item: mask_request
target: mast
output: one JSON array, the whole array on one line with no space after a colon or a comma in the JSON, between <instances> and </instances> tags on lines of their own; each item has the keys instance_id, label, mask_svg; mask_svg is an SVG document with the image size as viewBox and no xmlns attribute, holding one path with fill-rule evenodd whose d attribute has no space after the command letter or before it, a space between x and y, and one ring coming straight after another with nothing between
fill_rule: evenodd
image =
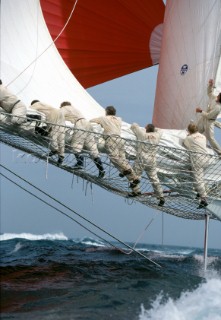
<instances>
[{"instance_id":1,"label":"mast","mask_svg":"<svg viewBox=\"0 0 221 320\"><path fill-rule=\"evenodd\" d=\"M204 269L205 273L207 269L207 264L208 248L208 234L209 218L209 214L206 213L205 216L205 226L204 241Z\"/></svg>"}]
</instances>

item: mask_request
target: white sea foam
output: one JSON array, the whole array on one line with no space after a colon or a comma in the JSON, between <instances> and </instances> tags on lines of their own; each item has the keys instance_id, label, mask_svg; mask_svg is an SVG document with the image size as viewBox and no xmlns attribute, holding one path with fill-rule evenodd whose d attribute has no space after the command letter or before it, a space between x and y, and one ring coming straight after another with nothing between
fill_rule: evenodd
<instances>
[{"instance_id":1,"label":"white sea foam","mask_svg":"<svg viewBox=\"0 0 221 320\"><path fill-rule=\"evenodd\" d=\"M177 251L170 251L172 252L166 251L156 250L141 248L137 248L135 249L141 252L150 252L154 255L152 255L153 259L154 257L171 259L181 260L181 261L187 257L191 252L192 251L188 251L188 254L187 251L185 253Z\"/></svg>"},{"instance_id":2,"label":"white sea foam","mask_svg":"<svg viewBox=\"0 0 221 320\"><path fill-rule=\"evenodd\" d=\"M189 255L193 253L195 251L190 249L189 250L187 249L185 250L178 250L177 253L180 254L185 255Z\"/></svg>"},{"instance_id":3,"label":"white sea foam","mask_svg":"<svg viewBox=\"0 0 221 320\"><path fill-rule=\"evenodd\" d=\"M150 251L155 253L161 256L169 257L173 258L174 257L187 256L194 252L195 251L191 249L181 250L162 250L142 248L138 248L139 251Z\"/></svg>"},{"instance_id":4,"label":"white sea foam","mask_svg":"<svg viewBox=\"0 0 221 320\"><path fill-rule=\"evenodd\" d=\"M97 239L89 238L84 238L80 241L82 244L95 246L100 247L105 247L105 244Z\"/></svg>"},{"instance_id":5,"label":"white sea foam","mask_svg":"<svg viewBox=\"0 0 221 320\"><path fill-rule=\"evenodd\" d=\"M68 238L62 233L49 234L49 233L41 235L37 235L29 233L22 233L18 234L12 233L5 233L1 235L0 236L0 241L9 240L17 238L20 238L30 240L68 240Z\"/></svg>"},{"instance_id":6,"label":"white sea foam","mask_svg":"<svg viewBox=\"0 0 221 320\"><path fill-rule=\"evenodd\" d=\"M105 247L105 245L104 244L96 243L97 242L83 241L85 242L81 242L87 245L89 245L101 247Z\"/></svg>"},{"instance_id":7,"label":"white sea foam","mask_svg":"<svg viewBox=\"0 0 221 320\"><path fill-rule=\"evenodd\" d=\"M195 254L194 256L193 254L194 259L201 264L205 263L204 262L204 258L203 255L199 255ZM215 261L219 259L219 257L212 256L208 256L207 259L207 264L209 265L211 264Z\"/></svg>"},{"instance_id":8,"label":"white sea foam","mask_svg":"<svg viewBox=\"0 0 221 320\"><path fill-rule=\"evenodd\" d=\"M11 253L14 253L20 250L23 246L19 241L15 246L15 247Z\"/></svg>"},{"instance_id":9,"label":"white sea foam","mask_svg":"<svg viewBox=\"0 0 221 320\"><path fill-rule=\"evenodd\" d=\"M146 311L143 305L141 307L141 312L139 316L139 320L221 320L221 279L213 278L202 284L196 289L191 292L188 291L181 294L180 298L176 300L169 298L166 303L162 303L162 294L160 294L152 304L152 308Z\"/></svg>"}]
</instances>

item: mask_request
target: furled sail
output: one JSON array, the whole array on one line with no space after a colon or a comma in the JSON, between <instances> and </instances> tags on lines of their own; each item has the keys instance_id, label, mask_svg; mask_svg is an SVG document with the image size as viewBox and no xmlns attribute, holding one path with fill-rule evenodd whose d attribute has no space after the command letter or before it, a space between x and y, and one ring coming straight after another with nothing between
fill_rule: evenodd
<instances>
[{"instance_id":1,"label":"furled sail","mask_svg":"<svg viewBox=\"0 0 221 320\"><path fill-rule=\"evenodd\" d=\"M57 0L41 0L40 2L44 17L52 38L55 39L69 17L71 11L74 4L76 5L75 9L66 28L59 38L56 42L56 46L66 64L74 75L83 86L87 88L124 75L143 69L159 62L162 31L162 25L165 5L162 0L132 0L134 1L122 0L107 1L101 0L71 0L67 1Z\"/></svg>"},{"instance_id":2,"label":"furled sail","mask_svg":"<svg viewBox=\"0 0 221 320\"><path fill-rule=\"evenodd\" d=\"M167 0L164 22L163 37L158 77L154 111L153 121L158 127L170 129L184 129L191 120L195 120L195 110L196 106L200 106L205 110L208 103L208 98L206 92L207 83L210 78L216 79L216 86L220 86L221 70L218 71L218 65L220 61L221 43L221 21L220 17L221 11L221 1L213 0L187 0L183 1Z\"/></svg>"}]
</instances>

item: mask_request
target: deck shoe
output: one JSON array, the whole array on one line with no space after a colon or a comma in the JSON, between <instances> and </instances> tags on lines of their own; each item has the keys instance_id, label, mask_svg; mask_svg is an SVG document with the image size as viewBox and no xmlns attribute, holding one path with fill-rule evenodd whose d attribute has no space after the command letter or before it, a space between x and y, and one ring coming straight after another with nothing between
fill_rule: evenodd
<instances>
[{"instance_id":1,"label":"deck shoe","mask_svg":"<svg viewBox=\"0 0 221 320\"><path fill-rule=\"evenodd\" d=\"M205 208L207 205L208 207L208 204L206 200L204 199L202 199L198 207L198 209Z\"/></svg>"},{"instance_id":2,"label":"deck shoe","mask_svg":"<svg viewBox=\"0 0 221 320\"><path fill-rule=\"evenodd\" d=\"M73 168L73 169L78 170L83 169L83 165L81 165L77 163L76 163Z\"/></svg>"},{"instance_id":3,"label":"deck shoe","mask_svg":"<svg viewBox=\"0 0 221 320\"><path fill-rule=\"evenodd\" d=\"M161 197L159 202L158 205L159 206L163 206L165 203L165 199L162 197Z\"/></svg>"},{"instance_id":4,"label":"deck shoe","mask_svg":"<svg viewBox=\"0 0 221 320\"><path fill-rule=\"evenodd\" d=\"M51 157L54 155L56 155L58 153L55 149L55 151L50 151L48 156Z\"/></svg>"},{"instance_id":5,"label":"deck shoe","mask_svg":"<svg viewBox=\"0 0 221 320\"><path fill-rule=\"evenodd\" d=\"M103 171L99 171L99 173L98 177L100 178L104 178L105 174L105 173L104 169Z\"/></svg>"},{"instance_id":6,"label":"deck shoe","mask_svg":"<svg viewBox=\"0 0 221 320\"><path fill-rule=\"evenodd\" d=\"M58 159L57 163L59 164L57 165L61 165L63 163L64 157L65 156L59 156Z\"/></svg>"},{"instance_id":7,"label":"deck shoe","mask_svg":"<svg viewBox=\"0 0 221 320\"><path fill-rule=\"evenodd\" d=\"M75 165L74 164L74 169L82 169L83 168L84 160L83 156L78 154L77 152L75 155L77 161Z\"/></svg>"},{"instance_id":8,"label":"deck shoe","mask_svg":"<svg viewBox=\"0 0 221 320\"><path fill-rule=\"evenodd\" d=\"M141 195L141 192L129 192L127 196L127 197L132 198L130 197L135 197Z\"/></svg>"},{"instance_id":9,"label":"deck shoe","mask_svg":"<svg viewBox=\"0 0 221 320\"><path fill-rule=\"evenodd\" d=\"M62 164L64 160L64 156L58 156L58 164Z\"/></svg>"},{"instance_id":10,"label":"deck shoe","mask_svg":"<svg viewBox=\"0 0 221 320\"><path fill-rule=\"evenodd\" d=\"M101 159L98 157L94 159L94 162L99 171L99 175L98 176L99 178L103 178L105 174L105 173Z\"/></svg>"},{"instance_id":11,"label":"deck shoe","mask_svg":"<svg viewBox=\"0 0 221 320\"><path fill-rule=\"evenodd\" d=\"M133 180L130 184L130 188L132 188L132 189L136 187L140 182L140 180L138 179Z\"/></svg>"}]
</instances>

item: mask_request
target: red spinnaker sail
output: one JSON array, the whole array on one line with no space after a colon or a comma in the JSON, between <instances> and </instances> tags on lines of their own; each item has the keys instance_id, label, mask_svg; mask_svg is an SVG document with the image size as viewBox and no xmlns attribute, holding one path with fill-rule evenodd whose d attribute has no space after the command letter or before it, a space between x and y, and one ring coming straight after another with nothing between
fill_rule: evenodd
<instances>
[{"instance_id":1,"label":"red spinnaker sail","mask_svg":"<svg viewBox=\"0 0 221 320\"><path fill-rule=\"evenodd\" d=\"M82 85L87 88L124 75L149 67L158 62L158 56L160 51L161 37L158 33L152 42L152 50L150 43L153 33L163 22L165 6L162 0L78 0L75 10L66 28L59 38L56 42L56 46L60 54L70 70ZM55 39L65 24L71 12L76 0L41 0L41 6L46 24L53 39ZM151 50L154 51L155 46L156 55L154 59Z\"/></svg>"}]
</instances>

